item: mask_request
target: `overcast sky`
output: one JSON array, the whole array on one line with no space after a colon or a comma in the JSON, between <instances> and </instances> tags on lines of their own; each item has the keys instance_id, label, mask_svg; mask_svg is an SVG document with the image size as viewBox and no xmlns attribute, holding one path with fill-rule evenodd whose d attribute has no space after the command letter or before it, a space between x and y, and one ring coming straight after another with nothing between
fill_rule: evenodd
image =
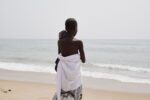
<instances>
[{"instance_id":1,"label":"overcast sky","mask_svg":"<svg viewBox=\"0 0 150 100\"><path fill-rule=\"evenodd\" d=\"M64 29L64 25L65 21L68 17L73 17L77 19L78 23L78 31L77 38L93 38L108 39L106 38L128 39L135 38L150 39L150 0L0 0L0 38L58 38L58 32Z\"/></svg>"}]
</instances>

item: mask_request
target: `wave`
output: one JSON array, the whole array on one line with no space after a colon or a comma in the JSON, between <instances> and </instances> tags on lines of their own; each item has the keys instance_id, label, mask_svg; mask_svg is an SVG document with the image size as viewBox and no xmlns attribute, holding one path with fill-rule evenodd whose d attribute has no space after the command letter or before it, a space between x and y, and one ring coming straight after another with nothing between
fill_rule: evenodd
<instances>
[{"instance_id":1,"label":"wave","mask_svg":"<svg viewBox=\"0 0 150 100\"><path fill-rule=\"evenodd\" d=\"M102 64L98 63L96 64L90 64L88 65L92 65L96 67L102 68L106 68L112 70L123 70L126 71L124 70L129 71L141 72L145 72L150 73L150 68L144 68L131 66L125 65L111 64Z\"/></svg>"},{"instance_id":2,"label":"wave","mask_svg":"<svg viewBox=\"0 0 150 100\"><path fill-rule=\"evenodd\" d=\"M122 82L126 82L139 83L145 83L150 84L150 80L146 79L142 79L136 78L131 77L118 74L107 73L99 72L84 71L82 72L84 76L92 77L95 78L99 78L110 79L117 80Z\"/></svg>"},{"instance_id":3,"label":"wave","mask_svg":"<svg viewBox=\"0 0 150 100\"><path fill-rule=\"evenodd\" d=\"M20 71L25 71L40 72L48 72L55 73L54 69L51 68L53 67L49 67L54 65L47 66L43 65L42 66L40 65L30 64L18 63L14 63L10 62L12 63L8 62L10 63L4 62L0 62L0 68L3 69L9 70Z\"/></svg>"},{"instance_id":4,"label":"wave","mask_svg":"<svg viewBox=\"0 0 150 100\"><path fill-rule=\"evenodd\" d=\"M17 63L0 62L0 68L3 69L9 70L20 71L24 71L39 72L43 72L55 74L56 73L53 66L55 65L51 64L48 66L31 64ZM150 84L150 80L146 79L144 79L132 77L127 76L119 74L108 73L104 72L99 72L88 70L82 70L82 75L85 76L89 77L98 78L110 79L117 80L123 82L127 82L142 83L146 83ZM117 66L110 64L95 64L95 66L108 68L113 69L111 68L116 69L114 68L129 70L136 71L140 71L140 68L137 68L133 67L129 68L129 66L125 66L117 65ZM142 67L142 71L144 71L147 69L143 69Z\"/></svg>"}]
</instances>

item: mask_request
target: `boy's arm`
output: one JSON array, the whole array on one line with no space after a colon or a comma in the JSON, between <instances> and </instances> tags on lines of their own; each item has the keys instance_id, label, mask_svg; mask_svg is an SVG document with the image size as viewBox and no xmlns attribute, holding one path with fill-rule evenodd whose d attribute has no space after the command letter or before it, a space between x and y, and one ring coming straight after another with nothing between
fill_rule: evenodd
<instances>
[{"instance_id":1,"label":"boy's arm","mask_svg":"<svg viewBox=\"0 0 150 100\"><path fill-rule=\"evenodd\" d=\"M59 41L60 40L66 37L67 33L65 30L61 30L63 31L59 32L59 38L58 43ZM60 52L59 42L58 45L58 54L62 52Z\"/></svg>"},{"instance_id":2,"label":"boy's arm","mask_svg":"<svg viewBox=\"0 0 150 100\"><path fill-rule=\"evenodd\" d=\"M59 44L59 40L63 38L63 31L61 31L60 33L59 31L59 35L58 38L59 36L58 43L58 54L60 54L60 49Z\"/></svg>"},{"instance_id":3,"label":"boy's arm","mask_svg":"<svg viewBox=\"0 0 150 100\"><path fill-rule=\"evenodd\" d=\"M83 63L85 63L86 60L84 50L83 42L81 41L79 41L79 46L80 58Z\"/></svg>"},{"instance_id":4,"label":"boy's arm","mask_svg":"<svg viewBox=\"0 0 150 100\"><path fill-rule=\"evenodd\" d=\"M59 39L57 43L58 45L58 54L60 54L60 50L59 41Z\"/></svg>"}]
</instances>

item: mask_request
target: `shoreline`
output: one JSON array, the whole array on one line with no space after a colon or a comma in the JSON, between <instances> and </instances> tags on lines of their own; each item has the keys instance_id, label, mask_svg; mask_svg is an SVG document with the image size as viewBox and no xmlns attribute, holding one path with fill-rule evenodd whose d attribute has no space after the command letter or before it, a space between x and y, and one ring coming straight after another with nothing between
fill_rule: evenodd
<instances>
[{"instance_id":1,"label":"shoreline","mask_svg":"<svg viewBox=\"0 0 150 100\"><path fill-rule=\"evenodd\" d=\"M83 76L82 79L83 87L97 90L112 91L118 92L135 93L149 94L150 96L150 84L131 83L123 82L111 79L95 78L91 77L87 77ZM50 84L55 85L55 78L56 74L47 73L41 72L30 72L16 71L0 69L0 80L17 81L27 82L31 82L43 84Z\"/></svg>"}]
</instances>

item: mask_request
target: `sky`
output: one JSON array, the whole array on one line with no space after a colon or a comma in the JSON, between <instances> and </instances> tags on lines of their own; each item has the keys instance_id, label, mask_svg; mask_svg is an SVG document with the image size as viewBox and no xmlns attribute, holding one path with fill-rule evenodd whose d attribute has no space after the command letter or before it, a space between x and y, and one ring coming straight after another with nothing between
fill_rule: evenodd
<instances>
[{"instance_id":1,"label":"sky","mask_svg":"<svg viewBox=\"0 0 150 100\"><path fill-rule=\"evenodd\" d=\"M148 0L0 0L0 38L33 38L38 39L42 38L43 39L58 38L58 32L66 28L64 24L66 19L71 17L75 18L78 22L78 29L77 38L100 39L150 39L150 5L149 7L150 1Z\"/></svg>"}]
</instances>

